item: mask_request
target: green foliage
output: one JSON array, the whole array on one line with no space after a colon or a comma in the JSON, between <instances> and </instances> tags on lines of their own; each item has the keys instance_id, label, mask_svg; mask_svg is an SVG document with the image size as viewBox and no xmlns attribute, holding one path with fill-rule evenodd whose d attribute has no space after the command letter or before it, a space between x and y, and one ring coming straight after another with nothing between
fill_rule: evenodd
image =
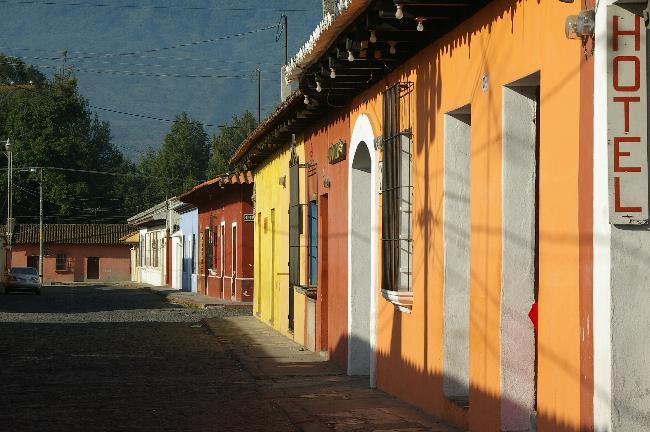
<instances>
[{"instance_id":1,"label":"green foliage","mask_svg":"<svg viewBox=\"0 0 650 432\"><path fill-rule=\"evenodd\" d=\"M208 168L208 177L212 177L229 171L228 161L233 155L244 140L257 125L257 121L251 112L247 110L241 116L233 115L232 120L222 128L218 135L213 136L212 143L212 154Z\"/></svg>"},{"instance_id":2,"label":"green foliage","mask_svg":"<svg viewBox=\"0 0 650 432\"><path fill-rule=\"evenodd\" d=\"M0 138L8 137L13 144L14 166L14 212L19 222L36 222L38 213L38 172L20 171L20 167L52 167L76 170L105 171L119 173L132 173L133 167L112 144L109 124L101 121L89 111L86 100L78 93L76 79L57 76L51 81L39 81L36 87L2 92L0 100ZM107 176L54 169L43 169L44 200L47 222L91 222L99 218L116 222L123 221L130 209L125 209L119 192L124 180L116 176ZM26 71L25 76L38 79L38 72L24 66L16 66L17 71ZM0 182L0 196L6 197L6 182Z\"/></svg>"},{"instance_id":3,"label":"green foliage","mask_svg":"<svg viewBox=\"0 0 650 432\"><path fill-rule=\"evenodd\" d=\"M157 151L149 149L142 159L139 166L139 172L146 177L142 202L148 206L153 205L167 198L188 190L201 181L206 179L206 174L210 152L210 144L206 133L202 125L189 117L186 113L182 113L176 117L171 129L165 138L161 149Z\"/></svg>"},{"instance_id":4,"label":"green foliage","mask_svg":"<svg viewBox=\"0 0 650 432\"><path fill-rule=\"evenodd\" d=\"M39 87L46 83L46 77L39 71L30 65L27 65L19 59L2 55L0 55L0 84L7 83L13 83L17 85L24 84L32 84Z\"/></svg>"},{"instance_id":5,"label":"green foliage","mask_svg":"<svg viewBox=\"0 0 650 432\"><path fill-rule=\"evenodd\" d=\"M11 58L11 65L2 62L5 57L0 56L0 80L34 81L34 86L21 89L10 87L10 91L0 91L0 139L10 137L14 151L14 214L20 223L36 222L38 213L38 172L20 171L20 167L43 167L43 184L46 221L63 223L124 222L128 218L168 198L187 191L203 180L228 171L228 161L244 139L257 124L253 115L247 111L240 116L233 116L232 121L210 140L203 126L185 113L178 114L159 150L149 149L137 165L128 160L111 142L110 124L102 121L90 111L86 99L78 93L77 82L73 76L56 76L50 81L33 68ZM0 197L6 197L6 181L0 181ZM87 171L111 172L117 175L96 174Z\"/></svg>"}]
</instances>

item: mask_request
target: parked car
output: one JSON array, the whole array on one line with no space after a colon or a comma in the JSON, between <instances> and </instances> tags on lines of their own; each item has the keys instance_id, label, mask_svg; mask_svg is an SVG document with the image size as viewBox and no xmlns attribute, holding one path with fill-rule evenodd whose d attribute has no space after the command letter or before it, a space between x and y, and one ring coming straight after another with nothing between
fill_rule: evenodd
<instances>
[{"instance_id":1,"label":"parked car","mask_svg":"<svg viewBox=\"0 0 650 432\"><path fill-rule=\"evenodd\" d=\"M37 269L30 267L14 267L9 270L5 284L5 294L8 294L13 291L31 291L39 295L41 294L41 283Z\"/></svg>"}]
</instances>

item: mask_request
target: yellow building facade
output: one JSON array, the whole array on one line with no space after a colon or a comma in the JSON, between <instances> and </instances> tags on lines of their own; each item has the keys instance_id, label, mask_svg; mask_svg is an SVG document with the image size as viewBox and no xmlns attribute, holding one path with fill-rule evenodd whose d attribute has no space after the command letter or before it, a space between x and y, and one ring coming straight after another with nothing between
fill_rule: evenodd
<instances>
[{"instance_id":1,"label":"yellow building facade","mask_svg":"<svg viewBox=\"0 0 650 432\"><path fill-rule=\"evenodd\" d=\"M287 264L289 260L289 216L288 212L290 198L289 191L290 185L289 166L292 150L291 145L286 145L265 160L255 171L255 218L254 299L253 312L260 320L286 335L293 337L289 324L289 272ZM297 307L304 304L304 300L295 302L295 327L304 329L304 307ZM304 160L304 150L302 138L298 137L295 144L295 150L300 160ZM300 177L301 187L304 182L304 176ZM302 338L304 332L296 332Z\"/></svg>"}]
</instances>

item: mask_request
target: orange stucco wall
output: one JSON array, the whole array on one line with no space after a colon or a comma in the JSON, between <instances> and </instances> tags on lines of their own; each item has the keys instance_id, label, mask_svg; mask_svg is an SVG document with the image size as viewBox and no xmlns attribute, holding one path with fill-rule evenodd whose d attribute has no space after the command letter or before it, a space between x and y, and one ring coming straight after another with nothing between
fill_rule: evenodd
<instances>
[{"instance_id":1,"label":"orange stucco wall","mask_svg":"<svg viewBox=\"0 0 650 432\"><path fill-rule=\"evenodd\" d=\"M540 224L539 271L540 308L538 398L538 431L575 430L580 422L580 366L578 182L580 118L580 61L582 50L580 42L566 39L563 30L565 16L577 13L580 6L551 1L526 0L522 1L494 1L441 40L423 50L386 79L354 100L350 125L363 113L370 117L376 135L381 133L382 91L397 80L414 82L410 114L414 137L414 229L413 308L411 314L401 313L383 299L377 286L377 383L379 387L450 421L474 431L498 431L500 426L500 303L502 236L502 87L540 70L541 76ZM443 290L444 286L442 217L443 213L443 114L467 104L472 105L471 155L470 364L470 407L468 412L448 402L442 393ZM482 90L482 76L488 75L488 89Z\"/></svg>"},{"instance_id":2,"label":"orange stucco wall","mask_svg":"<svg viewBox=\"0 0 650 432\"><path fill-rule=\"evenodd\" d=\"M57 282L66 283L87 281L87 257L99 257L99 281L127 281L131 280L130 265L130 245L68 245L48 244L44 247L48 253L44 258L43 278L45 283ZM39 256L39 245L15 245L12 249L12 266L19 267L27 265L27 256ZM65 254L69 265L66 271L56 271L56 254Z\"/></svg>"},{"instance_id":3,"label":"orange stucco wall","mask_svg":"<svg viewBox=\"0 0 650 432\"><path fill-rule=\"evenodd\" d=\"M315 126L305 135L304 148L306 162L311 163L311 168L306 170L306 185L304 195L304 203L317 198L319 209L319 249L318 264L319 274L317 287L318 291L316 325L316 349L329 351L331 359L345 369L347 362L347 341L348 323L347 318L348 299L347 294L348 274L347 270L348 190L348 159L330 165L328 158L328 147L340 140L345 140L346 152L349 147L350 133L349 117L347 113L334 113ZM308 260L304 260L304 273L308 275ZM324 186L324 179L329 179L329 187Z\"/></svg>"}]
</instances>

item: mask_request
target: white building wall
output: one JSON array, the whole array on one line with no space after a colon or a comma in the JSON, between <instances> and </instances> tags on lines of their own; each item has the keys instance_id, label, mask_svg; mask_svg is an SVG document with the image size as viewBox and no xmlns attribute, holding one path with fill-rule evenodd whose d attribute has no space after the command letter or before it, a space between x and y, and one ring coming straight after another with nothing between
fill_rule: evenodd
<instances>
[{"instance_id":1,"label":"white building wall","mask_svg":"<svg viewBox=\"0 0 650 432\"><path fill-rule=\"evenodd\" d=\"M596 432L633 432L650 430L650 368L647 363L650 358L650 247L650 232L648 226L629 227L609 224L609 213L607 125L608 121L607 104L607 87L609 83L607 73L607 6L614 4L615 0L601 0L597 8L596 19L595 75L594 104L594 237L593 241L594 253L593 279L594 287L594 422Z\"/></svg>"}]
</instances>

